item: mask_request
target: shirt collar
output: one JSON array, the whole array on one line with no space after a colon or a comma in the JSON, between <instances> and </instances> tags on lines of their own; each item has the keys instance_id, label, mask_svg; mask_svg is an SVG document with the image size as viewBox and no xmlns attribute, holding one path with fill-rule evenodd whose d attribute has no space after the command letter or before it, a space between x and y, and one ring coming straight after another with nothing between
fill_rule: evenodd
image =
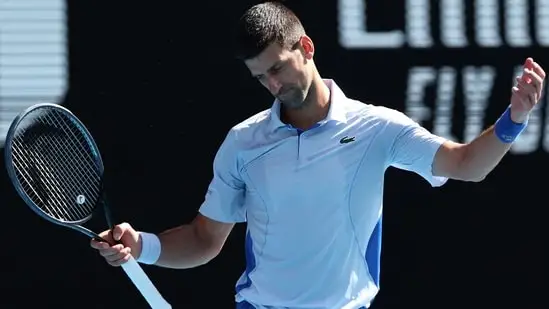
<instances>
[{"instance_id":1,"label":"shirt collar","mask_svg":"<svg viewBox=\"0 0 549 309\"><path fill-rule=\"evenodd\" d=\"M318 123L321 124L332 121L341 123L345 123L347 120L346 113L344 109L344 102L347 98L341 89L340 89L333 79L323 79L324 83L329 87L330 91L330 105L327 117L323 120ZM269 125L272 131L274 131L281 127L287 127L287 125L282 122L280 118L280 112L281 104L279 100L276 98L271 108L270 114Z\"/></svg>"}]
</instances>

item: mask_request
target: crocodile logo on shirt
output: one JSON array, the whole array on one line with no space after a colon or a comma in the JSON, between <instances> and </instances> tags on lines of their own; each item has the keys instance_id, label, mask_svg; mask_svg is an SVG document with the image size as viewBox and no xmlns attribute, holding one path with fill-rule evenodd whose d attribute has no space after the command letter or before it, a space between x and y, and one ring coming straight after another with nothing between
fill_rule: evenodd
<instances>
[{"instance_id":1,"label":"crocodile logo on shirt","mask_svg":"<svg viewBox=\"0 0 549 309\"><path fill-rule=\"evenodd\" d=\"M341 144L344 144L348 143L353 142L355 141L355 137L350 137L346 136L340 139L340 141Z\"/></svg>"}]
</instances>

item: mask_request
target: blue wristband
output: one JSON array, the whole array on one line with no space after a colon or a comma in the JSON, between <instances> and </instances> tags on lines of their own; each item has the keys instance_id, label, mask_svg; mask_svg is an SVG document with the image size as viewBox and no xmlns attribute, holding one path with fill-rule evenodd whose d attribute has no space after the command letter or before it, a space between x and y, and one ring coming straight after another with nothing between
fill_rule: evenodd
<instances>
[{"instance_id":1,"label":"blue wristband","mask_svg":"<svg viewBox=\"0 0 549 309\"><path fill-rule=\"evenodd\" d=\"M495 123L495 133L498 138L504 143L513 143L516 139L526 127L528 122L528 117L524 123L517 123L513 122L510 116L510 106L505 111Z\"/></svg>"}]
</instances>

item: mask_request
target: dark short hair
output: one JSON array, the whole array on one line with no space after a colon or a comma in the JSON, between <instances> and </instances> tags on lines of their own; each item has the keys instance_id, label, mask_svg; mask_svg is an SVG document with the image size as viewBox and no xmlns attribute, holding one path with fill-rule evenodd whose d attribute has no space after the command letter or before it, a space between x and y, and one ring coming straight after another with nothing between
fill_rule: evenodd
<instances>
[{"instance_id":1,"label":"dark short hair","mask_svg":"<svg viewBox=\"0 0 549 309\"><path fill-rule=\"evenodd\" d=\"M235 56L239 59L244 60L256 57L267 47L275 41L282 47L291 49L305 33L304 27L299 19L294 12L280 2L272 1L268 1L253 6L246 10L237 23L235 49Z\"/></svg>"}]
</instances>

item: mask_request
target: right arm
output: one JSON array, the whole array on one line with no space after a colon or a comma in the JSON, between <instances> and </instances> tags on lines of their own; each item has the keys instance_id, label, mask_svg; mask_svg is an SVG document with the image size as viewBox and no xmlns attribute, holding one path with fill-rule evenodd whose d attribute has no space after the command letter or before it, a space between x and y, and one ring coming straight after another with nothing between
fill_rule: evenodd
<instances>
[{"instance_id":1,"label":"right arm","mask_svg":"<svg viewBox=\"0 0 549 309\"><path fill-rule=\"evenodd\" d=\"M162 250L159 258L155 265L162 267L182 269L196 267L207 263L217 256L221 250L235 223L225 223L216 221L199 214L190 224L183 225L163 232L158 235L161 243Z\"/></svg>"},{"instance_id":2,"label":"right arm","mask_svg":"<svg viewBox=\"0 0 549 309\"><path fill-rule=\"evenodd\" d=\"M240 179L236 145L233 132L229 133L216 155L213 166L213 178L208 188L205 200L201 206L199 213L191 223L182 225L165 231L157 235L160 242L160 257L156 252L150 262L157 266L169 268L190 268L203 265L217 256L236 222L245 222L244 196L245 188L244 182ZM143 242L139 232L135 231L129 224L123 223L108 231L103 232L99 235L112 244L117 240L123 244L113 245L92 240L91 246L99 250L100 254L113 266L117 266L125 262L132 256L137 259L141 256ZM150 247L146 243L145 250Z\"/></svg>"},{"instance_id":3,"label":"right arm","mask_svg":"<svg viewBox=\"0 0 549 309\"><path fill-rule=\"evenodd\" d=\"M207 263L217 256L221 250L234 225L233 223L223 223L208 218L198 213L196 218L189 224L182 225L165 231L157 235L161 244L161 251L158 260L153 264L162 267L180 269L196 267ZM99 252L111 266L118 266L124 263L132 256L136 259L140 257L143 243L139 233L126 222L116 226L111 230L102 233L99 235L110 243L114 243L119 240L121 244L111 246L103 242L91 241L91 246L99 251Z\"/></svg>"}]
</instances>

